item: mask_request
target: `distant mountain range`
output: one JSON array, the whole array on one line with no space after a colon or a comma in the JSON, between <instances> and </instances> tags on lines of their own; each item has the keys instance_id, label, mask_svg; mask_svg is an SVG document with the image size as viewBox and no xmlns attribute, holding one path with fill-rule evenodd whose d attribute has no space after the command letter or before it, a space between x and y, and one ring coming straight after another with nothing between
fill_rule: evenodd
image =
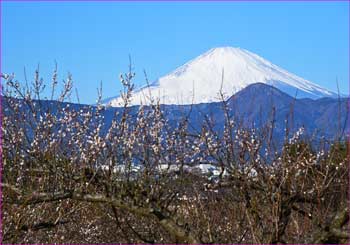
<instances>
[{"instance_id":1,"label":"distant mountain range","mask_svg":"<svg viewBox=\"0 0 350 245\"><path fill-rule=\"evenodd\" d=\"M192 60L165 76L160 78L154 82L135 91L131 103L132 105L149 104L148 98L150 94L155 98L160 100L161 104L184 105L217 102L221 100L219 94L220 90L227 98L252 84L259 83L270 85L286 93L293 97L302 98L310 98L315 99L325 97L336 97L337 94L291 73L255 54L244 49L229 47L221 47L212 49ZM105 100L105 104L109 106L116 107L120 106L122 99L119 97L116 97Z\"/></svg>"},{"instance_id":2,"label":"distant mountain range","mask_svg":"<svg viewBox=\"0 0 350 245\"><path fill-rule=\"evenodd\" d=\"M274 87L261 83L257 83L248 86L228 99L226 103L230 115L235 121L238 128L256 128L261 129L268 125L273 126L274 132L273 138L280 143L283 141L285 134L285 128L289 128L291 134L301 127L305 128L305 134L317 141L323 137L327 139L332 140L342 136L350 135L349 110L349 98L323 98L314 100L308 98L300 99L296 99ZM223 102L214 102L210 103L203 103L191 105L161 105L162 110L171 127L178 127L182 119L186 116L189 124L189 130L193 132L199 132L208 119L212 121L214 128L218 133L222 132L225 121L225 114L223 108ZM116 112L122 112L123 108L117 107L106 107L103 112L105 123L104 132L109 127ZM65 106L56 101L41 101L42 107L51 107L53 112L58 108ZM70 104L70 108L78 111L88 107L92 110L96 110L95 106L76 104ZM140 106L132 106L128 108L130 115L136 115ZM6 108L6 99L3 99L4 113L10 113Z\"/></svg>"},{"instance_id":3,"label":"distant mountain range","mask_svg":"<svg viewBox=\"0 0 350 245\"><path fill-rule=\"evenodd\" d=\"M184 65L168 75L159 79L147 87L142 88L134 92L129 109L132 115L136 115L140 104L147 106L150 102L144 99L150 94L160 101L163 113L172 127L177 127L183 116L188 116L188 122L192 131L199 131L206 120L210 119L218 132L224 128L225 118L222 99L218 94L221 90L231 117L238 123L236 127L263 128L267 125L274 126L274 138L281 142L285 134L286 126L292 132L301 127L305 128L305 132L311 136L315 134L316 140L322 136L331 139L350 134L349 111L349 98L341 98L336 94L313 83L290 73L253 53L239 48L224 47L212 49ZM104 114L107 129L110 124L116 112L123 110L120 97L106 100ZM45 106L58 107L60 102L50 101L40 101ZM72 104L70 108L78 109L88 107L87 105ZM4 100L4 112L6 113L6 100ZM93 111L97 108L89 106Z\"/></svg>"}]
</instances>

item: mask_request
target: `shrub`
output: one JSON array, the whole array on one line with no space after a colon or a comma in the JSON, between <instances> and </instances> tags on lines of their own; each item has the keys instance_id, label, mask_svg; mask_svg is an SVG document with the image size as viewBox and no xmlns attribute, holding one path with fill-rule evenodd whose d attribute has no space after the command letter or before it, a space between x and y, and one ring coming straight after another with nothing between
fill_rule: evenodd
<instances>
[{"instance_id":1,"label":"shrub","mask_svg":"<svg viewBox=\"0 0 350 245\"><path fill-rule=\"evenodd\" d=\"M123 110L107 125L102 113L107 109L99 103L96 107L88 106L77 106L65 102L72 92L72 78L69 74L56 101L43 101L40 95L43 90L44 84L37 71L32 86L22 86L10 76L3 76L6 80L2 102L4 109L2 121L3 147L2 191L3 243L309 243L349 243L347 223L349 219L348 206L349 166L344 142L337 142L317 150L299 138L302 130L295 133L279 151L273 151L268 144L270 133L265 129L238 128L224 100L222 104L226 115L223 133L219 133L209 120L203 123L201 132L196 133L190 132L186 116L181 119L177 127L171 127L164 116L159 102L155 101L149 106L140 106L134 115L129 105L133 89L132 79L134 75L131 71L120 77L124 88L121 95L124 101ZM216 167L217 174L215 178L209 172L209 178L193 168L200 163L209 163ZM57 74L55 70L52 81L52 100L57 86Z\"/></svg>"}]
</instances>

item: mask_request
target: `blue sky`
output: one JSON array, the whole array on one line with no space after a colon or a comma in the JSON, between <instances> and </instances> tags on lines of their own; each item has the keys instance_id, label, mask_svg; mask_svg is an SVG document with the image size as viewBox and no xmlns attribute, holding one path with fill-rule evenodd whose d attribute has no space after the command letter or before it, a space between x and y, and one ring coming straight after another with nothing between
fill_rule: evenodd
<instances>
[{"instance_id":1,"label":"blue sky","mask_svg":"<svg viewBox=\"0 0 350 245\"><path fill-rule=\"evenodd\" d=\"M39 62L42 77L49 83L55 60L58 64L60 79L64 78L68 72L72 72L75 85L79 91L80 101L84 103L94 103L97 97L96 89L102 80L104 98L118 95L121 88L118 78L120 73L127 71L129 54L131 55L136 74L135 84L139 86L145 83L143 72L145 68L150 81L166 74L181 65L211 48L221 46L231 46L245 48L298 75L336 92L336 77L338 77L341 92L347 94L349 90L349 2L324 2L170 2L28 2L2 2L1 25L1 71L8 73L14 72L18 80L23 81L23 70L25 66L29 78L33 78L35 69Z\"/></svg>"}]
</instances>

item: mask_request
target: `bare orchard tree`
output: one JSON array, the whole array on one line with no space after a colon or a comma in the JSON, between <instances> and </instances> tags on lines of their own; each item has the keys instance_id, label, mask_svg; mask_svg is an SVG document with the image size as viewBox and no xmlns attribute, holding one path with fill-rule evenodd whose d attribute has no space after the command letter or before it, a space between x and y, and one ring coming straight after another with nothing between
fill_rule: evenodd
<instances>
[{"instance_id":1,"label":"bare orchard tree","mask_svg":"<svg viewBox=\"0 0 350 245\"><path fill-rule=\"evenodd\" d=\"M37 70L32 84L21 84L8 75L2 76L5 81L2 98L3 111L2 132L2 195L2 243L215 243L348 243L349 199L348 191L349 181L349 144L339 141L321 145L316 151L302 136L302 128L291 137L287 137L283 148L276 151L270 146L273 126L270 122L260 129L243 128L233 116L224 98L222 103L225 116L225 124L222 132L217 131L210 118L204 122L199 132L190 131L188 115L181 119L176 127L170 125L158 101L153 100L150 106L129 107L132 94L134 74L131 69L120 77L124 88L121 95L123 99L122 109L117 111L110 123L104 118L105 107L99 103L95 106L77 106L67 102L71 96L73 87L71 74L64 80L62 92L56 95L58 82L55 68L51 86L51 100L43 100L42 93L45 85ZM218 168L217 178L208 177L193 166L202 163L209 163Z\"/></svg>"}]
</instances>

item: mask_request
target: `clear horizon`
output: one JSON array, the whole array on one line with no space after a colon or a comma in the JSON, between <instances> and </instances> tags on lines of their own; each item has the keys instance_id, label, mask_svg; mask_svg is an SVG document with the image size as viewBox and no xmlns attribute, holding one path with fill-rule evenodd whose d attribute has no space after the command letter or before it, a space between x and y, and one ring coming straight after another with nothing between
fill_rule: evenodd
<instances>
[{"instance_id":1,"label":"clear horizon","mask_svg":"<svg viewBox=\"0 0 350 245\"><path fill-rule=\"evenodd\" d=\"M117 96L121 88L118 78L120 73L127 72L130 54L136 74L135 84L139 87L145 84L143 70L145 70L151 82L168 73L192 59L214 47L229 46L244 48L299 76L335 92L337 91L336 78L339 82L340 93L349 94L349 2L226 2L192 2L188 3L182 2L102 2L1 2L1 71L5 73L15 73L18 80L23 81L24 66L29 79L34 76L34 71L39 63L42 76L49 86L55 61L58 63L59 79L63 80L68 72L72 73L75 86L79 91L80 103L94 104L97 97L96 87L103 81L103 98Z\"/></svg>"}]
</instances>

